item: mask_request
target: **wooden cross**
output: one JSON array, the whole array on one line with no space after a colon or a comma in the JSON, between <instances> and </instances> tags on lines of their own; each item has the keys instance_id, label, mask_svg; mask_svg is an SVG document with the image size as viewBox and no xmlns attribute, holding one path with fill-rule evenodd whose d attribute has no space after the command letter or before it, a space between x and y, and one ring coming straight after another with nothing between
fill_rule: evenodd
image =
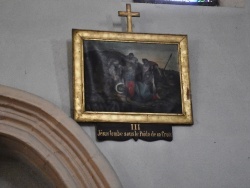
<instances>
[{"instance_id":1,"label":"wooden cross","mask_svg":"<svg viewBox=\"0 0 250 188\"><path fill-rule=\"evenodd\" d=\"M140 13L138 12L131 12L131 6L130 4L126 4L126 11L118 11L118 15L123 17L127 17L127 32L132 32L132 17L140 17Z\"/></svg>"}]
</instances>

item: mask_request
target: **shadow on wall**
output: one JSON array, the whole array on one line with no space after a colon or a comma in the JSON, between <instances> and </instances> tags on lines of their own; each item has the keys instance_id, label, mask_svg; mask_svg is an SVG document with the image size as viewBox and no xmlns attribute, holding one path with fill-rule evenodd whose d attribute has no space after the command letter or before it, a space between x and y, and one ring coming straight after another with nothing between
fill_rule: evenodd
<instances>
[{"instance_id":1,"label":"shadow on wall","mask_svg":"<svg viewBox=\"0 0 250 188\"><path fill-rule=\"evenodd\" d=\"M72 42L70 41L61 41L53 40L51 43L53 54L54 62L57 84L59 92L62 109L62 110L68 114L72 117L73 117L73 93L72 74L73 76L72 69Z\"/></svg>"},{"instance_id":2,"label":"shadow on wall","mask_svg":"<svg viewBox=\"0 0 250 188\"><path fill-rule=\"evenodd\" d=\"M0 136L0 184L2 188L17 188L28 187L45 188L50 188L54 187L53 181L40 170L31 162L27 159L26 159L24 155L17 151L12 147L14 146L15 148L15 141L3 136ZM17 146L20 147L20 144Z\"/></svg>"}]
</instances>

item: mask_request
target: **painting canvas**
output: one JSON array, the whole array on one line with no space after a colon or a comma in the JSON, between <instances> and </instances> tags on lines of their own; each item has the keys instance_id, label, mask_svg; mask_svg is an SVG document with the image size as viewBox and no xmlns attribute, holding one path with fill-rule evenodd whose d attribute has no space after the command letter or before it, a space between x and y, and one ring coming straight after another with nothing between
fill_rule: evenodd
<instances>
[{"instance_id":1,"label":"painting canvas","mask_svg":"<svg viewBox=\"0 0 250 188\"><path fill-rule=\"evenodd\" d=\"M182 113L181 94L179 69L178 56L178 45L160 44L149 44L125 42L112 42L104 41L86 40L83 45L85 50L84 57L85 66L84 70L85 80L88 80L85 85L85 101L86 111L125 112L139 112L162 113Z\"/></svg>"},{"instance_id":2,"label":"painting canvas","mask_svg":"<svg viewBox=\"0 0 250 188\"><path fill-rule=\"evenodd\" d=\"M178 123L191 124L192 120L190 94L190 90L187 49L187 36L126 33L89 31L73 30L74 45L74 58L75 118L80 121L101 122L118 122L141 123Z\"/></svg>"}]
</instances>

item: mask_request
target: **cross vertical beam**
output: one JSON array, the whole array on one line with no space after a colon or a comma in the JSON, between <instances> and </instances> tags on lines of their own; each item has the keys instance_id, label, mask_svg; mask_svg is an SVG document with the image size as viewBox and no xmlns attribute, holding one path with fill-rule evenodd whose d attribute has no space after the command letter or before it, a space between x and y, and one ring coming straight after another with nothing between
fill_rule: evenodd
<instances>
[{"instance_id":1,"label":"cross vertical beam","mask_svg":"<svg viewBox=\"0 0 250 188\"><path fill-rule=\"evenodd\" d=\"M131 6L130 4L126 4L126 11L118 11L118 15L123 17L127 17L127 32L132 32L132 17L140 17L140 13L138 12L131 12Z\"/></svg>"}]
</instances>

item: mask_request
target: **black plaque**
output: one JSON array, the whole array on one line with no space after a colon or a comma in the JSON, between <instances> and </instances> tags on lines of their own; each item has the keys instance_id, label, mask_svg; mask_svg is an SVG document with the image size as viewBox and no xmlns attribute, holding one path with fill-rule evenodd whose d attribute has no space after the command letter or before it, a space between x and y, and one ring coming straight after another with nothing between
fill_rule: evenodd
<instances>
[{"instance_id":1,"label":"black plaque","mask_svg":"<svg viewBox=\"0 0 250 188\"><path fill-rule=\"evenodd\" d=\"M104 141L108 140L119 141L126 141L130 139L134 139L136 141L139 139L146 141L155 141L159 140L172 141L173 139L172 130L172 126L168 125L144 124L133 124L123 123L125 124L117 123L99 123L97 124L96 125L96 137L98 141Z\"/></svg>"}]
</instances>

